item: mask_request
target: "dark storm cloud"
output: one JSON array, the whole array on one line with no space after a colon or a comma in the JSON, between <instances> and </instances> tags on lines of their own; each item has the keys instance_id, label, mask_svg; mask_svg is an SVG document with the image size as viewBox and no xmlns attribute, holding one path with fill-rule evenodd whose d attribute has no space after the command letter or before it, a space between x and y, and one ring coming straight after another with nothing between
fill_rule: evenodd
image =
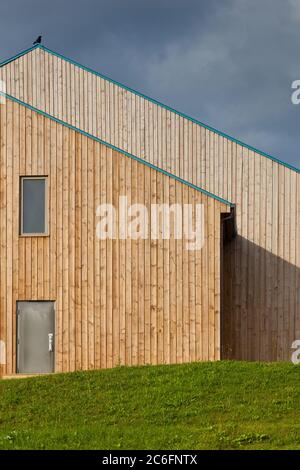
<instances>
[{"instance_id":1,"label":"dark storm cloud","mask_svg":"<svg viewBox=\"0 0 300 470\"><path fill-rule=\"evenodd\" d=\"M299 167L300 163L300 107L291 104L291 82L300 78L300 63L298 50L300 42L300 0L102 0L71 1L67 0L11 0L1 4L0 29L0 58L4 59L31 45L33 39L40 33L44 35L47 46L197 118L248 143Z\"/></svg>"}]
</instances>

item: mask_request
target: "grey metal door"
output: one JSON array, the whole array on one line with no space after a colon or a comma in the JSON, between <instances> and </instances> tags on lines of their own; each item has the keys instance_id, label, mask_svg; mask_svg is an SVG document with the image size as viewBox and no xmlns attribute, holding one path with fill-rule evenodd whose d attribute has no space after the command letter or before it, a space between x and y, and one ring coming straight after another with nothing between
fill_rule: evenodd
<instances>
[{"instance_id":1,"label":"grey metal door","mask_svg":"<svg viewBox=\"0 0 300 470\"><path fill-rule=\"evenodd\" d=\"M17 369L18 373L30 374L37 373L50 373L54 371L54 355L55 317L54 302L42 301L19 301L17 304Z\"/></svg>"}]
</instances>

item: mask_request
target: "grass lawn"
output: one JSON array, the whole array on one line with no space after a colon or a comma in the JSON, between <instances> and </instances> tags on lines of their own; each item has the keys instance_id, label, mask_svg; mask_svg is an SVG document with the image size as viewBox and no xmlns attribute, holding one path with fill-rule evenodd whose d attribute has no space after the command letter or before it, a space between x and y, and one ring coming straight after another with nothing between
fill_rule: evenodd
<instances>
[{"instance_id":1,"label":"grass lawn","mask_svg":"<svg viewBox=\"0 0 300 470\"><path fill-rule=\"evenodd\" d=\"M221 449L300 449L300 366L283 363L266 364L233 362L217 362L213 363L197 363L174 366L149 366L74 373L13 380L0 380L0 449Z\"/></svg>"}]
</instances>

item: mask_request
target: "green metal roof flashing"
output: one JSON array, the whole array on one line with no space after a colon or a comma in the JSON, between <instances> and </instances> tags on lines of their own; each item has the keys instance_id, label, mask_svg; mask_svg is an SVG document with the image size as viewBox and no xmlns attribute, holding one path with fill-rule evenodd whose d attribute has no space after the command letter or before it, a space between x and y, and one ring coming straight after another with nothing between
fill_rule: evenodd
<instances>
[{"instance_id":1,"label":"green metal roof flashing","mask_svg":"<svg viewBox=\"0 0 300 470\"><path fill-rule=\"evenodd\" d=\"M41 44L38 44L25 50L12 58L0 63L0 67L1 67L9 63L30 52L35 48L39 48L80 68L86 71L102 78L149 101L184 118L209 130L247 149L263 156L300 174L300 169L264 152L233 137L204 123L181 112L167 105L162 103L155 99L147 96L98 72L75 61L66 57L61 54L54 51Z\"/></svg>"},{"instance_id":2,"label":"green metal roof flashing","mask_svg":"<svg viewBox=\"0 0 300 470\"><path fill-rule=\"evenodd\" d=\"M77 128L70 124L52 116L43 111L32 106L12 96L0 91L0 96L15 102L35 112L60 124L93 140L106 146L111 149L116 151L126 156L167 176L208 196L222 203L231 207L235 207L235 204L232 203L189 182L150 163L143 159L121 149L111 144L106 142L101 139L82 130Z\"/></svg>"},{"instance_id":3,"label":"green metal roof flashing","mask_svg":"<svg viewBox=\"0 0 300 470\"><path fill-rule=\"evenodd\" d=\"M40 47L39 43L23 51L12 57L8 59L3 61L4 62L0 62L0 67L2 67L14 61L30 52L35 49Z\"/></svg>"}]
</instances>

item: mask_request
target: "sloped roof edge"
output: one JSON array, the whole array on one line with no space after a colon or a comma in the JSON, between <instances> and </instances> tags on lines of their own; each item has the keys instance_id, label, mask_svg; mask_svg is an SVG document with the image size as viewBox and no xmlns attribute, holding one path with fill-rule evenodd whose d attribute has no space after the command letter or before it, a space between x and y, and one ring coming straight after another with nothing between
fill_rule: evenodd
<instances>
[{"instance_id":1,"label":"sloped roof edge","mask_svg":"<svg viewBox=\"0 0 300 470\"><path fill-rule=\"evenodd\" d=\"M179 177L152 164L143 159L121 149L103 140L80 129L79 129L72 125L50 115L45 112L34 107L12 96L0 91L0 96L1 96L27 108L28 109L41 115L87 137L95 141L136 161L155 170L156 171L165 175L185 185L190 187L195 190L224 204L231 207L235 207L235 204L220 197Z\"/></svg>"},{"instance_id":2,"label":"sloped roof edge","mask_svg":"<svg viewBox=\"0 0 300 470\"><path fill-rule=\"evenodd\" d=\"M51 54L76 66L84 70L108 81L130 92L182 117L211 131L247 149L263 156L300 174L300 169L269 154L237 139L215 128L181 112L159 101L133 89L115 80L88 67L83 65L78 62L52 50L42 44L38 44L34 46L1 63L0 62L0 67L4 66L13 61L37 48L39 48Z\"/></svg>"},{"instance_id":3,"label":"sloped roof edge","mask_svg":"<svg viewBox=\"0 0 300 470\"><path fill-rule=\"evenodd\" d=\"M2 67L12 62L25 55L29 53L33 50L42 46L38 44L35 45L29 48L24 50L12 57L3 61L4 62L0 62L0 67Z\"/></svg>"}]
</instances>

